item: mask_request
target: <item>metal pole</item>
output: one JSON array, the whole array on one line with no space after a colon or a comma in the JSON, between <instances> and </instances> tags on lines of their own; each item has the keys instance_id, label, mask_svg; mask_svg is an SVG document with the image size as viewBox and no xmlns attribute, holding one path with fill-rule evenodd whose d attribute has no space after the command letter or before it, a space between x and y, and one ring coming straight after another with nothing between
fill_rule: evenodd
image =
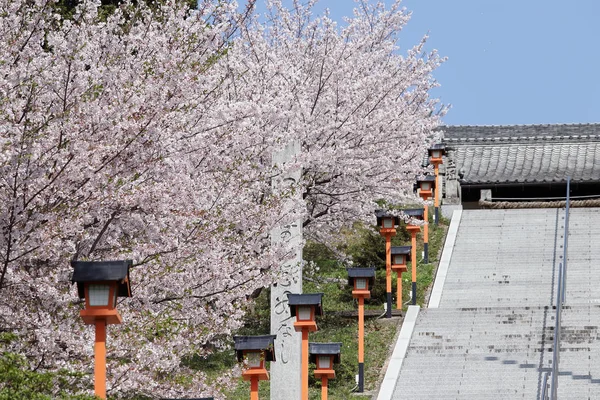
<instances>
[{"instance_id":1,"label":"metal pole","mask_svg":"<svg viewBox=\"0 0 600 400\"><path fill-rule=\"evenodd\" d=\"M570 206L570 176L568 176L567 179L566 208L565 206L565 229L564 233L563 256L563 279L562 302L564 303L566 299L566 291L567 265L567 259L568 237L569 222Z\"/></svg>"},{"instance_id":2,"label":"metal pole","mask_svg":"<svg viewBox=\"0 0 600 400\"><path fill-rule=\"evenodd\" d=\"M559 265L559 272L557 288L556 309L555 326L554 331L552 365L552 376L551 399L556 400L557 398L558 374L558 368L560 348L561 322L562 301L563 277L563 266L561 262Z\"/></svg>"},{"instance_id":3,"label":"metal pole","mask_svg":"<svg viewBox=\"0 0 600 400\"><path fill-rule=\"evenodd\" d=\"M541 400L549 400L548 393L548 383L549 373L547 372L545 372L543 376L544 376L542 382L542 387Z\"/></svg>"}]
</instances>

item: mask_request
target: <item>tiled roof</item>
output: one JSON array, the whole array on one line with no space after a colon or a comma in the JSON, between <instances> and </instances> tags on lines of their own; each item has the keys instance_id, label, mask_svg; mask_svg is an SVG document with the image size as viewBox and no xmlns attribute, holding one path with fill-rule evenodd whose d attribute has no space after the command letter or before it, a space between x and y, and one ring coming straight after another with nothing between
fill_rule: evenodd
<instances>
[{"instance_id":1,"label":"tiled roof","mask_svg":"<svg viewBox=\"0 0 600 400\"><path fill-rule=\"evenodd\" d=\"M581 124L579 125L534 125L512 126L448 126L440 128L444 133L444 142L448 148L448 157L461 183L466 184L491 183L519 183L564 182L569 175L573 181L589 181L600 180L600 124Z\"/></svg>"},{"instance_id":2,"label":"tiled roof","mask_svg":"<svg viewBox=\"0 0 600 400\"><path fill-rule=\"evenodd\" d=\"M588 139L592 138L600 139L600 123L598 124L556 124L534 125L509 125L487 126L443 126L438 129L444 132L444 142L458 140L475 140L503 138L545 138L550 140L554 138L564 137Z\"/></svg>"}]
</instances>

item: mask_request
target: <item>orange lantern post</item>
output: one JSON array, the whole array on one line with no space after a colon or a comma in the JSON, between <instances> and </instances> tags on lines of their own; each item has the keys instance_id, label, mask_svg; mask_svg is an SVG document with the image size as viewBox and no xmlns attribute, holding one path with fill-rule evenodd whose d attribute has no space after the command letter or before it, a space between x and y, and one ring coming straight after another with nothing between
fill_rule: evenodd
<instances>
[{"instance_id":1,"label":"orange lantern post","mask_svg":"<svg viewBox=\"0 0 600 400\"><path fill-rule=\"evenodd\" d=\"M416 273L417 259L417 250L416 237L418 232L420 232L420 226L407 223L406 228L411 235L411 260L412 294L412 305L416 305L417 295ZM424 213L424 209L410 209L402 210L404 214L414 219L422 220Z\"/></svg>"},{"instance_id":2,"label":"orange lantern post","mask_svg":"<svg viewBox=\"0 0 600 400\"><path fill-rule=\"evenodd\" d=\"M392 270L397 273L397 309L402 310L402 273L407 272L407 261L410 261L411 257L411 246L393 246L391 250L392 264Z\"/></svg>"},{"instance_id":3,"label":"orange lantern post","mask_svg":"<svg viewBox=\"0 0 600 400\"><path fill-rule=\"evenodd\" d=\"M426 202L432 196L434 191L436 187L436 178L433 176L425 176L425 177L418 179L416 184L419 196ZM428 225L428 206L426 203L424 206L424 222L425 220L424 229L424 263L427 264L429 263L428 256L428 238L429 234Z\"/></svg>"},{"instance_id":4,"label":"orange lantern post","mask_svg":"<svg viewBox=\"0 0 600 400\"><path fill-rule=\"evenodd\" d=\"M392 293L391 270L391 239L396 233L396 228L400 222L399 218L382 210L376 210L375 213L377 219L377 223L380 228L380 234L385 238L386 244L386 295L387 301L386 318L391 318L392 314Z\"/></svg>"},{"instance_id":5,"label":"orange lantern post","mask_svg":"<svg viewBox=\"0 0 600 400\"><path fill-rule=\"evenodd\" d=\"M263 335L261 336L234 336L234 345L238 362L245 362L245 369L242 374L244 380L250 381L251 400L259 400L258 389L260 380L268 380L269 378L265 363L266 361L275 362L274 341L277 335Z\"/></svg>"},{"instance_id":6,"label":"orange lantern post","mask_svg":"<svg viewBox=\"0 0 600 400\"><path fill-rule=\"evenodd\" d=\"M358 300L358 367L359 373L358 392L362 393L364 390L364 298L370 298L370 287L373 287L375 276L375 268L348 268L348 283L353 287L352 296Z\"/></svg>"},{"instance_id":7,"label":"orange lantern post","mask_svg":"<svg viewBox=\"0 0 600 400\"><path fill-rule=\"evenodd\" d=\"M72 261L71 264L74 269L71 281L77 284L79 299L85 299L85 308L79 312L86 325L95 325L94 364L94 384L95 396L106 400L106 326L112 324L120 324L122 319L116 308L117 297L131 297L131 290L129 276L129 270L132 264L131 260L123 261Z\"/></svg>"},{"instance_id":8,"label":"orange lantern post","mask_svg":"<svg viewBox=\"0 0 600 400\"><path fill-rule=\"evenodd\" d=\"M308 400L308 377L309 371L308 367L309 361L309 351L308 340L309 332L313 332L318 330L314 315L323 315L322 308L322 297L323 293L317 293L315 294L288 294L288 304L290 307L291 316L296 318L294 325L295 330L302 333L301 366L301 380L302 384L301 393L301 400Z\"/></svg>"},{"instance_id":9,"label":"orange lantern post","mask_svg":"<svg viewBox=\"0 0 600 400\"><path fill-rule=\"evenodd\" d=\"M435 224L438 225L439 221L439 214L440 192L440 186L438 178L439 176L439 165L444 163L442 158L446 153L445 146L442 144L435 144L430 148L428 150L429 158L429 162L434 165L435 183L435 188L434 205L435 209L434 218Z\"/></svg>"},{"instance_id":10,"label":"orange lantern post","mask_svg":"<svg viewBox=\"0 0 600 400\"><path fill-rule=\"evenodd\" d=\"M333 364L340 364L340 359L341 347L342 343L309 343L309 352L310 356L309 358L311 362L316 364L316 369L314 370L314 374L317 379L321 377L322 387L321 391L322 395L322 400L327 400L328 396L328 380L335 378L335 372L333 368Z\"/></svg>"}]
</instances>

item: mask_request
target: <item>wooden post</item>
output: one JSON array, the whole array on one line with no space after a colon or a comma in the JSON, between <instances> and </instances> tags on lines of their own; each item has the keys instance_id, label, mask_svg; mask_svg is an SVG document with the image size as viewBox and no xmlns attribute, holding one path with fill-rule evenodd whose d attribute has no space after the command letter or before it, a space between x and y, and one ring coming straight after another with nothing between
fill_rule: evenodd
<instances>
[{"instance_id":1,"label":"wooden post","mask_svg":"<svg viewBox=\"0 0 600 400\"><path fill-rule=\"evenodd\" d=\"M435 180L435 187L434 206L435 208L434 213L434 217L435 225L437 226L439 222L439 210L440 194L439 190L440 188L438 176L439 174L439 164L435 162L434 166Z\"/></svg>"},{"instance_id":2,"label":"wooden post","mask_svg":"<svg viewBox=\"0 0 600 400\"><path fill-rule=\"evenodd\" d=\"M398 310L402 310L402 273L398 271L397 276L397 308Z\"/></svg>"},{"instance_id":3,"label":"wooden post","mask_svg":"<svg viewBox=\"0 0 600 400\"><path fill-rule=\"evenodd\" d=\"M100 318L95 320L95 337L94 354L95 358L94 365L94 387L96 396L102 399L106 399L106 320Z\"/></svg>"},{"instance_id":4,"label":"wooden post","mask_svg":"<svg viewBox=\"0 0 600 400\"><path fill-rule=\"evenodd\" d=\"M302 355L301 353L302 360L301 362L302 368L301 376L302 380L302 400L308 400L309 398L308 388L309 368L308 363L309 365L309 332L308 328L302 328Z\"/></svg>"},{"instance_id":5,"label":"wooden post","mask_svg":"<svg viewBox=\"0 0 600 400\"><path fill-rule=\"evenodd\" d=\"M391 272L391 234L385 234L386 246L386 291L387 303L386 318L391 318L392 314L391 312L392 304L391 295L392 291Z\"/></svg>"},{"instance_id":6,"label":"wooden post","mask_svg":"<svg viewBox=\"0 0 600 400\"><path fill-rule=\"evenodd\" d=\"M259 381L258 376L252 376L251 379L251 394L250 399L253 400L258 400L259 398Z\"/></svg>"},{"instance_id":7,"label":"wooden post","mask_svg":"<svg viewBox=\"0 0 600 400\"><path fill-rule=\"evenodd\" d=\"M411 229L411 256L412 278L412 305L416 305L416 301L417 295L416 291L417 287L416 283L417 277L416 271L417 259L417 253L416 255L417 248L416 241L416 237L418 230L418 226L417 229Z\"/></svg>"},{"instance_id":8,"label":"wooden post","mask_svg":"<svg viewBox=\"0 0 600 400\"><path fill-rule=\"evenodd\" d=\"M424 228L424 263L427 264L429 263L428 258L428 236L429 232L428 227L428 206L426 203L424 206L424 223L425 221Z\"/></svg>"},{"instance_id":9,"label":"wooden post","mask_svg":"<svg viewBox=\"0 0 600 400\"><path fill-rule=\"evenodd\" d=\"M328 379L327 375L323 375L322 378L322 388L321 392L322 396L322 400L327 400L328 396Z\"/></svg>"},{"instance_id":10,"label":"wooden post","mask_svg":"<svg viewBox=\"0 0 600 400\"><path fill-rule=\"evenodd\" d=\"M364 297L360 296L358 299L358 351L359 373L358 392L361 393L364 391Z\"/></svg>"}]
</instances>

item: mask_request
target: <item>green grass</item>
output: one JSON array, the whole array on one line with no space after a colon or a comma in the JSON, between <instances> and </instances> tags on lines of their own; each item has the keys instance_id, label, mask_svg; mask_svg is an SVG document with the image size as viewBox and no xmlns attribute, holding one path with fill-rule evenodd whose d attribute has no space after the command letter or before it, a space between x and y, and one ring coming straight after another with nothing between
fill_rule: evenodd
<instances>
[{"instance_id":1,"label":"green grass","mask_svg":"<svg viewBox=\"0 0 600 400\"><path fill-rule=\"evenodd\" d=\"M329 381L328 397L332 400L345 400L349 398L366 399L372 397L372 392L377 390L382 369L395 338L399 321L373 318L365 320L365 395L352 394L358 369L357 353L358 347L357 338L358 334L357 319L341 317L335 312L357 310L357 303L352 297L350 288L347 283L346 266L335 260L334 254L324 246L314 243L308 243L304 251L304 258L312 264L304 270L303 293L323 292L323 307L325 315L316 319L319 330L310 334L310 342L342 342L341 364L335 365L336 378ZM377 275L371 298L365 301L365 309L383 310L385 299L385 241L378 233L369 228L357 226L353 230L342 233L343 241L339 248L353 257L354 266L375 266ZM417 303L423 305L434 278L435 271L447 229L448 221L442 218L439 226L429 225L429 264L423 264L420 260L417 266ZM239 334L265 334L269 332L269 290L263 290L256 302L254 309L247 317L246 325ZM226 351L191 363L211 377L235 364L234 351ZM225 394L229 400L240 400L249 398L249 383L240 379L234 390ZM309 375L310 399L320 399L321 383L314 378L312 366ZM401 227L393 241L392 245L410 245L410 237ZM408 302L411 283L410 272L403 274L403 303ZM269 381L259 383L259 395L261 399L269 399ZM421 258L423 243L422 233L418 236L417 255ZM396 274L393 274L393 304L395 308Z\"/></svg>"}]
</instances>

